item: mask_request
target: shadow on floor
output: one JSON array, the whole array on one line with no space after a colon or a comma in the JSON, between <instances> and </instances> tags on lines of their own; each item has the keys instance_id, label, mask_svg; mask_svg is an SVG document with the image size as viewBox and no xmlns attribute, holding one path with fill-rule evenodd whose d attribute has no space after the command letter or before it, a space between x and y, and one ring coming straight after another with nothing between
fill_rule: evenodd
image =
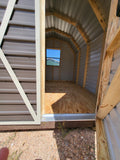
<instances>
[{"instance_id":1,"label":"shadow on floor","mask_svg":"<svg viewBox=\"0 0 120 160\"><path fill-rule=\"evenodd\" d=\"M96 100L95 95L94 95L85 89L84 89L77 85L71 82L57 82L50 81L46 82L45 99L45 114L49 114L53 113L57 114L62 113L94 113L95 111L95 104Z\"/></svg>"}]
</instances>

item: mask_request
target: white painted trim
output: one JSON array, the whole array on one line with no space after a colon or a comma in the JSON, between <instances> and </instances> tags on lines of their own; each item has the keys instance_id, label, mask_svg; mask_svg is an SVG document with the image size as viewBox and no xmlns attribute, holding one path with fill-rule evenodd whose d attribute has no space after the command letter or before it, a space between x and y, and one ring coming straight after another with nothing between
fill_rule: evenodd
<instances>
[{"instance_id":1,"label":"white painted trim","mask_svg":"<svg viewBox=\"0 0 120 160\"><path fill-rule=\"evenodd\" d=\"M37 117L34 110L33 109L28 99L28 98L25 93L21 85L16 76L9 63L3 52L1 48L0 49L0 57L9 74L14 83L20 94L22 98L28 109L34 120L36 120Z\"/></svg>"},{"instance_id":2,"label":"white painted trim","mask_svg":"<svg viewBox=\"0 0 120 160\"><path fill-rule=\"evenodd\" d=\"M12 14L16 1L17 0L9 0L7 6L3 19L0 27L0 47L3 40L3 38L5 34L8 24Z\"/></svg>"},{"instance_id":3,"label":"white painted trim","mask_svg":"<svg viewBox=\"0 0 120 160\"><path fill-rule=\"evenodd\" d=\"M40 69L41 71L40 65L41 67L40 62L41 58L40 53L40 46L41 48L40 43L40 0L35 0L35 30L36 46L36 92L37 96L36 94L37 108L37 118L40 123L41 108L40 110L41 106L41 80L40 82L41 78L41 74Z\"/></svg>"},{"instance_id":4,"label":"white painted trim","mask_svg":"<svg viewBox=\"0 0 120 160\"><path fill-rule=\"evenodd\" d=\"M37 125L38 124L39 126L39 122L35 121L3 121L1 122L0 120L0 125L33 125L33 124Z\"/></svg>"}]
</instances>

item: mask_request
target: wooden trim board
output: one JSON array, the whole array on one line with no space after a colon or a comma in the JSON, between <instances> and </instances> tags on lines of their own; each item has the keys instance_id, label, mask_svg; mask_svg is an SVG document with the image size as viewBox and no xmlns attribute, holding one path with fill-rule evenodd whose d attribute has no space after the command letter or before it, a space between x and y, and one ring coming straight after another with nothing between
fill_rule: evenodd
<instances>
[{"instance_id":1,"label":"wooden trim board","mask_svg":"<svg viewBox=\"0 0 120 160\"><path fill-rule=\"evenodd\" d=\"M85 65L84 74L83 85L83 89L85 87L87 75L88 62L90 50L90 46L91 45L87 44L87 48L86 57Z\"/></svg>"}]
</instances>

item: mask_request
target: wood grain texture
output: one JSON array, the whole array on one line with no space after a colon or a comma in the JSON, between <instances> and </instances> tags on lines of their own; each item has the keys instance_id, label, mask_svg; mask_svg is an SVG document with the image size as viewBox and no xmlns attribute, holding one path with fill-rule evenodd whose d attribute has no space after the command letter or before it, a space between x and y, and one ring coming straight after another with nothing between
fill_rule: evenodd
<instances>
[{"instance_id":1,"label":"wood grain texture","mask_svg":"<svg viewBox=\"0 0 120 160\"><path fill-rule=\"evenodd\" d=\"M83 83L83 87L85 87L87 74L88 61L89 57L90 47L88 43L87 45L87 50L85 63L84 76Z\"/></svg>"},{"instance_id":2,"label":"wood grain texture","mask_svg":"<svg viewBox=\"0 0 120 160\"><path fill-rule=\"evenodd\" d=\"M98 118L103 119L104 119L109 112L113 109L118 102L120 102L120 64L119 66L111 83L110 87L109 87L107 92L102 102L102 103L99 108L97 115Z\"/></svg>"},{"instance_id":3,"label":"wood grain texture","mask_svg":"<svg viewBox=\"0 0 120 160\"><path fill-rule=\"evenodd\" d=\"M53 81L46 81L46 85L45 100L45 110L44 114L57 113L94 113L95 111L95 105L96 99L95 95L94 95L85 89L84 89L77 85L71 82L67 82Z\"/></svg>"},{"instance_id":4,"label":"wood grain texture","mask_svg":"<svg viewBox=\"0 0 120 160\"><path fill-rule=\"evenodd\" d=\"M98 99L100 100L98 100L100 104L100 101L101 103L106 93L107 87L108 87L109 77L111 68L113 53L111 52L107 52L107 53L104 60L103 64L102 73L102 77L99 90L99 94L98 97L99 95Z\"/></svg>"},{"instance_id":5,"label":"wood grain texture","mask_svg":"<svg viewBox=\"0 0 120 160\"><path fill-rule=\"evenodd\" d=\"M95 0L88 0L88 1L96 16L103 30L105 31L105 30L107 26L106 22L105 22L104 18L101 13L100 10L100 9L97 4L99 2ZM101 5L101 7L102 7L102 6Z\"/></svg>"},{"instance_id":6,"label":"wood grain texture","mask_svg":"<svg viewBox=\"0 0 120 160\"><path fill-rule=\"evenodd\" d=\"M104 32L104 35L102 44L102 48L100 60L99 68L97 81L96 92L96 94L98 94L99 86L101 73L102 65L104 52L105 42L106 32Z\"/></svg>"},{"instance_id":7,"label":"wood grain texture","mask_svg":"<svg viewBox=\"0 0 120 160\"><path fill-rule=\"evenodd\" d=\"M104 130L104 128L102 120L96 119L96 134L97 148L97 160L109 160L110 158L109 157L108 146Z\"/></svg>"},{"instance_id":8,"label":"wood grain texture","mask_svg":"<svg viewBox=\"0 0 120 160\"><path fill-rule=\"evenodd\" d=\"M119 17L116 16L116 13L118 0L111 0L111 4L109 18L107 31L106 42L106 46L107 50L111 50L110 49L112 50L111 46L113 45L111 44L115 45L119 45L112 42L114 42L116 38L115 38L119 32L120 28L120 24L119 21L120 23Z\"/></svg>"},{"instance_id":9,"label":"wood grain texture","mask_svg":"<svg viewBox=\"0 0 120 160\"><path fill-rule=\"evenodd\" d=\"M107 50L108 47L112 41L112 40L114 37L120 24L117 22L119 22L118 19L120 18L116 17L116 13L117 3L119 1L115 0L111 0L110 11L109 15L109 19L108 24L107 31L105 39L105 43L104 48L103 57L100 78L98 93L96 107L97 105L97 109L99 107L102 102L104 95L105 95L108 84L108 83L110 72L111 65L112 61L112 57L113 51L109 50Z\"/></svg>"}]
</instances>

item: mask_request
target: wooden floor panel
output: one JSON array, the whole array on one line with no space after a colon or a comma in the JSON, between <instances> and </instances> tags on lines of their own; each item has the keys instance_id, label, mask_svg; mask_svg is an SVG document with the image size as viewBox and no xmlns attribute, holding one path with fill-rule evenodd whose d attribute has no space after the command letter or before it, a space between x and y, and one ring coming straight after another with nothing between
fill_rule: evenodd
<instances>
[{"instance_id":1,"label":"wooden floor panel","mask_svg":"<svg viewBox=\"0 0 120 160\"><path fill-rule=\"evenodd\" d=\"M75 84L71 82L63 82L47 81L46 84L45 101L45 107L43 111L43 114L61 113L95 113L95 107L96 99L95 95L94 95L85 89L81 88L80 86Z\"/></svg>"}]
</instances>

